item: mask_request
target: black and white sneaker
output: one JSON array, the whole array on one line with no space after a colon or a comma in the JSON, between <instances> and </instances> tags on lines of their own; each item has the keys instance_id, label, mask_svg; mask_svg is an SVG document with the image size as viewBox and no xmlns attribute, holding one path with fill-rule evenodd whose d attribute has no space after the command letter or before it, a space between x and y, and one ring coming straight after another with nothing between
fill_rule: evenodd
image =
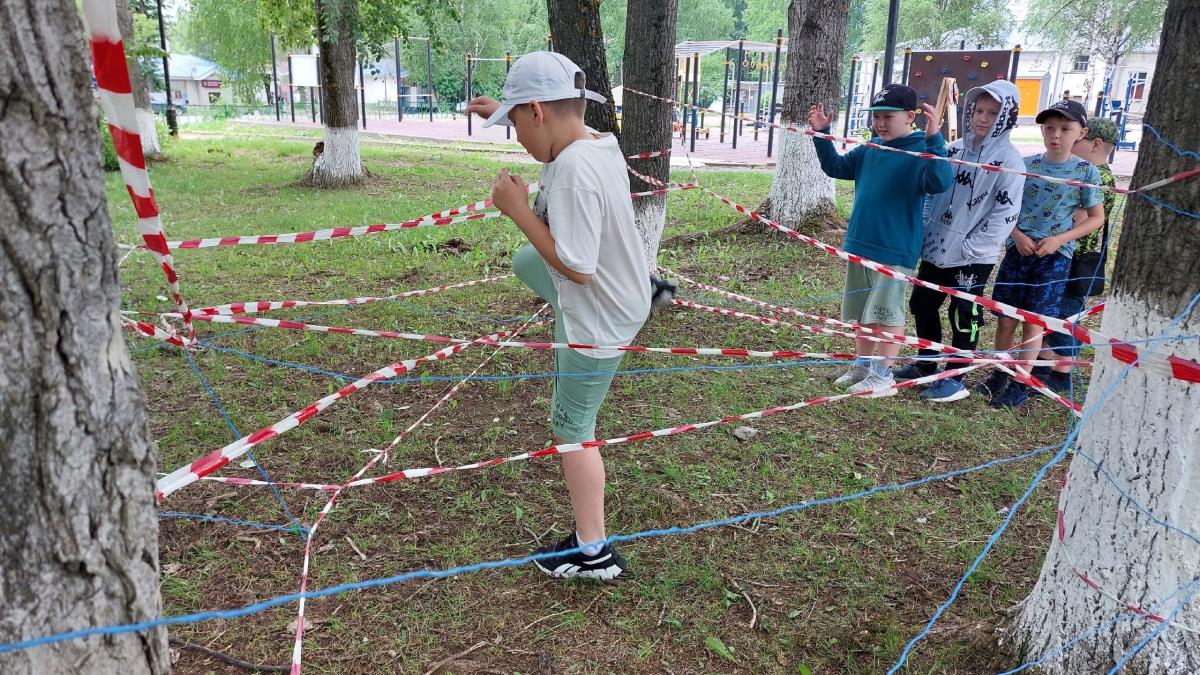
<instances>
[{"instance_id":1,"label":"black and white sneaker","mask_svg":"<svg viewBox=\"0 0 1200 675\"><path fill-rule=\"evenodd\" d=\"M671 305L677 294L677 286L675 282L662 279L656 275L650 274L651 290L651 303L652 309L659 310Z\"/></svg>"},{"instance_id":2,"label":"black and white sneaker","mask_svg":"<svg viewBox=\"0 0 1200 675\"><path fill-rule=\"evenodd\" d=\"M606 543L600 551L594 555L587 555L581 551L566 553L535 559L534 562L541 571L550 576L563 579L575 577L593 578L603 580L612 580L622 573L626 566L626 562L612 546ZM538 555L579 548L576 537L573 532L567 538L555 545L544 546L536 551Z\"/></svg>"}]
</instances>

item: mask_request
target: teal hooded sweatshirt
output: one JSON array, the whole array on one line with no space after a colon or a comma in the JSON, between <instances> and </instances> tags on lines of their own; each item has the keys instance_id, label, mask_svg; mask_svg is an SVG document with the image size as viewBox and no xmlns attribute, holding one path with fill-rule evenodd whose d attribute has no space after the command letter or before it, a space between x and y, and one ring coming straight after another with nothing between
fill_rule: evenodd
<instances>
[{"instance_id":1,"label":"teal hooded sweatshirt","mask_svg":"<svg viewBox=\"0 0 1200 675\"><path fill-rule=\"evenodd\" d=\"M823 171L830 177L855 181L854 204L843 247L846 251L885 264L914 268L919 260L923 238L923 214L926 195L939 194L950 189L954 178L951 163L858 146L842 157L838 154L829 140L814 137L813 141ZM940 133L928 137L920 130L886 142L876 137L872 142L904 150L947 156L946 144Z\"/></svg>"}]
</instances>

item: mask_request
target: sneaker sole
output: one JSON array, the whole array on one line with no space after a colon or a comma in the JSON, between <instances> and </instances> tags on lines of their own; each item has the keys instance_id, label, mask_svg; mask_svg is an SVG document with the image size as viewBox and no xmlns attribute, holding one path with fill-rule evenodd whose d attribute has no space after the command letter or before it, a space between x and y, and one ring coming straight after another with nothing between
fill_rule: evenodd
<instances>
[{"instance_id":1,"label":"sneaker sole","mask_svg":"<svg viewBox=\"0 0 1200 675\"><path fill-rule=\"evenodd\" d=\"M862 396L862 398L870 398L872 399L889 397L898 394L898 390L894 388Z\"/></svg>"},{"instance_id":2,"label":"sneaker sole","mask_svg":"<svg viewBox=\"0 0 1200 675\"><path fill-rule=\"evenodd\" d=\"M949 396L939 398L929 397L921 397L926 400L938 403L944 403L957 401L965 398L970 395L970 389L962 389Z\"/></svg>"},{"instance_id":3,"label":"sneaker sole","mask_svg":"<svg viewBox=\"0 0 1200 675\"><path fill-rule=\"evenodd\" d=\"M578 578L590 578L607 581L614 579L624 571L620 566L614 565L602 569L582 570L577 566L566 563L553 570L542 565L540 561L534 560L536 567L545 574L552 577L561 579Z\"/></svg>"}]
</instances>

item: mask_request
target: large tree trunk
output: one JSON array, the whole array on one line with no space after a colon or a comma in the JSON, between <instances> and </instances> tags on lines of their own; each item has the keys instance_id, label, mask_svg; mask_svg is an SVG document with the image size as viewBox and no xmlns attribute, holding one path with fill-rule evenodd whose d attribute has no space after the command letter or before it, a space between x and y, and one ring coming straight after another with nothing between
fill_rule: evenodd
<instances>
[{"instance_id":1,"label":"large tree trunk","mask_svg":"<svg viewBox=\"0 0 1200 675\"><path fill-rule=\"evenodd\" d=\"M788 12L788 47L785 88L783 93L781 122L786 125L804 126L810 105L823 101L827 110L839 110L841 75L849 0L832 0L826 3L815 0L792 0ZM779 133L778 157L768 198L759 210L794 230L817 231L827 226L843 224L834 205L834 181L822 173L811 137L793 132Z\"/></svg>"},{"instance_id":2,"label":"large tree trunk","mask_svg":"<svg viewBox=\"0 0 1200 675\"><path fill-rule=\"evenodd\" d=\"M1015 625L1015 641L1026 661L1039 658L1075 636L1137 606L1165 617L1178 610L1173 620L1193 628L1200 626L1200 607L1192 601L1200 588L1193 584L1200 566L1200 545L1150 520L1114 487L1088 458L1078 455L1072 461L1060 500L1063 530L1053 538L1037 584ZM1194 534L1200 531L1200 386L1134 367L1082 429L1078 448L1111 475L1116 484L1158 518ZM1114 288L1106 305L1102 332L1121 339L1138 340L1161 334L1194 335L1200 331L1200 312L1194 310L1175 327L1169 326L1200 290L1200 223L1142 199L1130 198L1116 267ZM1194 77L1160 77L1149 98L1146 120L1183 149L1200 147L1200 113L1194 104L1200 89ZM1103 673L1160 624L1147 618L1115 623L1042 667L1055 673ZM1200 6L1192 0L1171 0L1167 8L1156 73L1195 73L1200 67ZM1200 637L1195 633L1170 627L1132 659L1130 673L1200 673ZM1150 140L1142 144L1133 182L1136 186L1195 166L1195 161L1178 155L1162 143ZM1100 404L1099 398L1125 368L1106 348L1098 351L1085 410ZM1187 211L1200 211L1200 191L1193 179L1154 191L1154 197ZM1159 348L1185 358L1200 359L1200 343L1191 340L1157 343ZM1078 574L1085 575L1120 603L1086 585ZM1156 345L1140 343L1137 348L1145 351Z\"/></svg>"},{"instance_id":3,"label":"large tree trunk","mask_svg":"<svg viewBox=\"0 0 1200 675\"><path fill-rule=\"evenodd\" d=\"M554 49L572 60L585 72L588 88L606 97L606 104L588 103L585 121L592 128L602 132L619 133L612 99L600 15L600 0L547 0L548 20L553 39Z\"/></svg>"},{"instance_id":4,"label":"large tree trunk","mask_svg":"<svg viewBox=\"0 0 1200 675\"><path fill-rule=\"evenodd\" d=\"M120 334L118 274L99 155L98 123L75 0L0 0L0 106L7 141L0 156L0 344L0 492L7 506L0 534L0 644L88 627L149 620L159 614L157 523L153 494L155 454L138 379ZM164 673L169 669L165 629L71 641L0 655L0 673Z\"/></svg>"},{"instance_id":5,"label":"large tree trunk","mask_svg":"<svg viewBox=\"0 0 1200 675\"><path fill-rule=\"evenodd\" d=\"M137 58L127 51L127 59L132 89L143 153L148 158L160 159L162 155L155 122L155 116L151 107L149 95L149 84L140 67ZM128 0L117 0L116 5L122 39L127 46L135 44L135 33L133 19Z\"/></svg>"},{"instance_id":6,"label":"large tree trunk","mask_svg":"<svg viewBox=\"0 0 1200 675\"><path fill-rule=\"evenodd\" d=\"M624 62L625 83L628 88L667 98L672 97L675 72L674 44L676 35L677 0L641 0L630 5L627 16ZM627 156L671 147L671 123L672 109L669 103L633 94L624 96L621 147ZM635 221L641 237L648 268L652 271L656 270L659 244L665 221L666 195L636 199L634 203ZM653 158L630 160L630 165L641 173L662 182L669 179L669 154ZM658 188L635 176L631 176L632 189L639 192Z\"/></svg>"},{"instance_id":7,"label":"large tree trunk","mask_svg":"<svg viewBox=\"0 0 1200 675\"><path fill-rule=\"evenodd\" d=\"M356 53L356 27L358 18L358 0L315 0L317 31L319 37L321 85L324 93L325 119L323 151L316 156L305 182L318 187L333 188L361 183L366 173L361 159L357 126L359 110L355 87Z\"/></svg>"}]
</instances>

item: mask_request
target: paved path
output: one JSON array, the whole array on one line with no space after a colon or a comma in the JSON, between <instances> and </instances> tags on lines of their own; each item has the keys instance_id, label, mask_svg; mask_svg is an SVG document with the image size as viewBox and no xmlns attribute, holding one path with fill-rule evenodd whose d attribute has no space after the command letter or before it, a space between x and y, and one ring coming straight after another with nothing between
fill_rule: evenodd
<instances>
[{"instance_id":1,"label":"paved path","mask_svg":"<svg viewBox=\"0 0 1200 675\"><path fill-rule=\"evenodd\" d=\"M732 124L727 124L724 142L720 139L719 126L711 118L704 121L711 130L707 139L702 135L697 138L694 152L688 152L691 140L681 141L678 133L673 136L673 165L686 167L688 156L696 165L731 166L750 168L773 167L779 143L778 131L772 140L772 157L767 157L768 135L767 130L760 130L756 141L753 130L748 124L738 139L736 150L732 146ZM465 118L428 120L424 117L407 116L403 122L392 119L368 119L366 131L383 135L453 142L467 142L482 146L494 143L499 151L520 150L514 138L506 140L504 127L482 128L482 122L473 123L473 134L468 137ZM1016 129L1014 144L1022 155L1037 153L1043 149L1036 125L1024 125ZM1122 150L1117 152L1111 166L1115 175L1122 177L1131 177L1137 158L1137 151ZM306 120L276 122L271 118L245 117L241 121L270 126L311 128L320 126ZM1140 141L1140 129L1134 129L1129 136L1131 140Z\"/></svg>"}]
</instances>

